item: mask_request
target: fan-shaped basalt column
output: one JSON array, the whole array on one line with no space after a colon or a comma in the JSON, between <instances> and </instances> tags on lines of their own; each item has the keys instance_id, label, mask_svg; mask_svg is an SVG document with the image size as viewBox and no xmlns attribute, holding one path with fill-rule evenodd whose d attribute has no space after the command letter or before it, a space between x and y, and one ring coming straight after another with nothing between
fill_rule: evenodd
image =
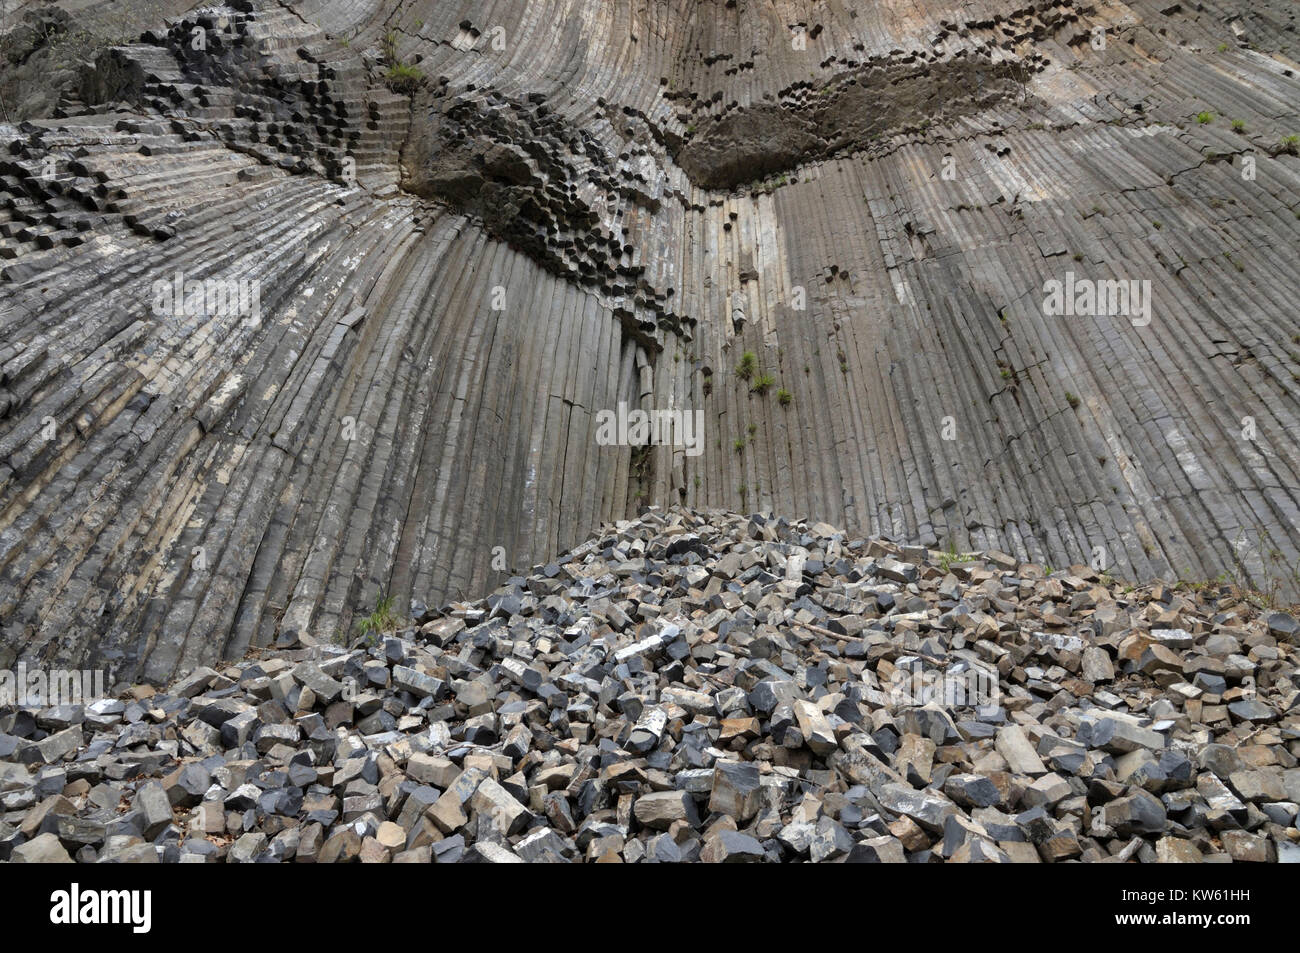
<instances>
[{"instance_id":1,"label":"fan-shaped basalt column","mask_svg":"<svg viewBox=\"0 0 1300 953\"><path fill-rule=\"evenodd\" d=\"M780 511L945 548L997 549L1059 565L1097 561L1124 577L1228 574L1263 589L1294 590L1300 528L1297 326L1288 301L1297 276L1296 53L1286 4L1231 4L1211 14L1147 4L910 5L720 2L239 2L160 22L130 3L139 40L102 51L44 118L12 115L0 138L0 664L21 657L103 665L121 677L158 678L279 640L344 638L380 599L437 601L474 594L648 502ZM639 408L701 415L698 446L635 446L600 426ZM1052 281L1071 289L1072 314L1045 307Z\"/></svg>"}]
</instances>

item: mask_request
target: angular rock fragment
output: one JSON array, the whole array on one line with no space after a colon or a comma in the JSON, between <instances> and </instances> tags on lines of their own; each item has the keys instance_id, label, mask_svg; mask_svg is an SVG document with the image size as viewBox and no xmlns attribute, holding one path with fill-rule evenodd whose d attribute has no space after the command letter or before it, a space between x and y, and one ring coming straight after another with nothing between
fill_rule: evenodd
<instances>
[{"instance_id":1,"label":"angular rock fragment","mask_svg":"<svg viewBox=\"0 0 1300 953\"><path fill-rule=\"evenodd\" d=\"M760 775L758 767L752 764L724 761L717 764L714 771L708 806L710 811L727 815L742 823L748 821L757 812L760 802Z\"/></svg>"},{"instance_id":2,"label":"angular rock fragment","mask_svg":"<svg viewBox=\"0 0 1300 953\"><path fill-rule=\"evenodd\" d=\"M675 823L684 823L692 827L698 826L699 820L693 799L686 792L670 792L666 791L647 794L637 799L634 810L637 821L648 828L659 830L669 830Z\"/></svg>"}]
</instances>

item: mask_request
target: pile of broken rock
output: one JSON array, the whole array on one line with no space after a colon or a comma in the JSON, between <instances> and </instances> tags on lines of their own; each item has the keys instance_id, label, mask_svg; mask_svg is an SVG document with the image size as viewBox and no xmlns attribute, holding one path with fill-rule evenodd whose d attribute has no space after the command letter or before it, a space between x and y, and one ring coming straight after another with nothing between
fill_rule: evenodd
<instances>
[{"instance_id":1,"label":"pile of broken rock","mask_svg":"<svg viewBox=\"0 0 1300 953\"><path fill-rule=\"evenodd\" d=\"M431 610L416 604L408 628L353 644L276 650L221 669L199 668L161 692L147 686L84 706L0 709L0 859L15 862L784 862L1295 861L1300 858L1300 715L1297 708L1300 628L1290 614L1260 609L1225 588L1126 587L1081 567L1051 573L998 552L957 556L843 534L824 524L671 509L620 523L481 601Z\"/></svg>"}]
</instances>

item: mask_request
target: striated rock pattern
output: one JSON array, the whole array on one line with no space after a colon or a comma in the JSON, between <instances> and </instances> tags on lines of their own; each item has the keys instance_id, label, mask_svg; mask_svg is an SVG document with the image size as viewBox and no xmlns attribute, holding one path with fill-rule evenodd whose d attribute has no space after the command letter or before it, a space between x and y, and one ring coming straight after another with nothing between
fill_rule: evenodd
<instances>
[{"instance_id":1,"label":"striated rock pattern","mask_svg":"<svg viewBox=\"0 0 1300 953\"><path fill-rule=\"evenodd\" d=\"M438 602L483 591L647 503L773 511L948 550L997 549L1038 563L1097 565L1122 578L1226 578L1295 597L1300 556L1300 328L1292 304L1300 266L1296 8L1290 2L937 4L729 0L472 2L468 0L244 0L216 6L118 1L16 5L0 31L0 666L22 659L105 667L117 678L155 681L265 645L344 639L381 600ZM702 448L597 440L600 413L620 406L702 413ZM1051 281L1069 289L1065 314L1045 306Z\"/></svg>"}]
</instances>

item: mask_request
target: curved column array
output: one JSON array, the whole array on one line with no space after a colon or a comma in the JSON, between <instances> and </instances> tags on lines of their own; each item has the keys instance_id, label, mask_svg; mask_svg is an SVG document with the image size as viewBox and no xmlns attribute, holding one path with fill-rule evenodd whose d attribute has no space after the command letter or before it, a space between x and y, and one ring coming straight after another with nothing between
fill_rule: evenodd
<instances>
[{"instance_id":1,"label":"curved column array","mask_svg":"<svg viewBox=\"0 0 1300 953\"><path fill-rule=\"evenodd\" d=\"M94 661L124 678L158 679L266 644L343 639L385 598L401 613L476 594L648 503L774 511L949 550L994 549L1057 566L1094 563L1124 578L1228 576L1264 590L1295 594L1300 553L1300 336L1290 299L1300 270L1294 12L1285 2L1205 4L1196 12L1149 3L912 4L775 2L242 1L163 19L145 3L116 7L140 35L99 51L43 114L11 115L0 131L0 661ZM601 422L639 409L701 416L698 446L606 438ZM107 38L109 4L69 11ZM1051 282L1069 289L1075 313L1051 313ZM1106 305L1073 299L1083 287L1101 290Z\"/></svg>"}]
</instances>

